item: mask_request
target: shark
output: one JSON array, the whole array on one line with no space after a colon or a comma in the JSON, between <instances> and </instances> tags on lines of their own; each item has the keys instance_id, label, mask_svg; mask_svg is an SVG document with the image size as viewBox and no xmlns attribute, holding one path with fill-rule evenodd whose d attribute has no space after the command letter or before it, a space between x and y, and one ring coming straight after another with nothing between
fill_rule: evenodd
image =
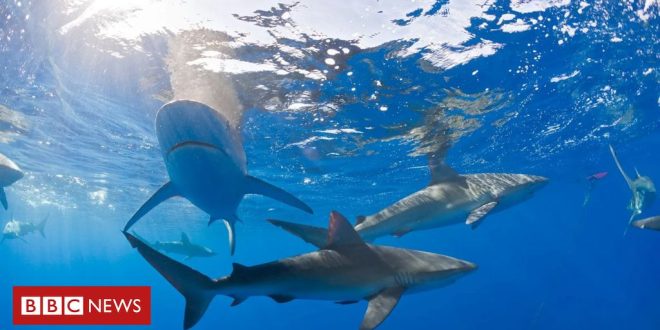
<instances>
[{"instance_id":1,"label":"shark","mask_svg":"<svg viewBox=\"0 0 660 330\"><path fill-rule=\"evenodd\" d=\"M0 243L7 239L18 239L25 242L24 236L28 235L35 232L39 232L41 236L45 238L44 228L47 221L48 217L45 217L40 223L36 224L29 222L24 222L13 219L6 223L3 229L2 234L2 238L0 241Z\"/></svg>"},{"instance_id":2,"label":"shark","mask_svg":"<svg viewBox=\"0 0 660 330\"><path fill-rule=\"evenodd\" d=\"M239 220L237 209L245 194L257 194L266 196L311 214L312 210L308 205L284 190L255 177L248 175L246 157L238 130L218 111L202 103L189 100L176 100L161 106L156 117L156 132L162 154L170 180L157 190L135 213L123 228L125 232L153 208L164 201L176 196L184 197L197 207L209 214L209 225L222 218L227 229L231 254L235 252L235 241L234 226Z\"/></svg>"},{"instance_id":3,"label":"shark","mask_svg":"<svg viewBox=\"0 0 660 330\"><path fill-rule=\"evenodd\" d=\"M214 251L207 247L192 243L187 234L182 232L180 241L156 241L150 244L149 245L155 249L161 251L171 254L177 254L185 256L185 261L194 257L211 257L217 255ZM142 241L147 242L145 239L133 231L133 235Z\"/></svg>"},{"instance_id":4,"label":"shark","mask_svg":"<svg viewBox=\"0 0 660 330\"><path fill-rule=\"evenodd\" d=\"M464 223L474 229L479 226L487 215L507 208L531 197L535 192L548 183L548 179L541 176L522 174L494 173L459 174L443 163L431 166L432 180L428 186L407 196L391 205L369 216L358 216L355 229L364 240L371 241L383 236L390 235L400 237L413 231L429 229ZM323 245L326 231L322 228L282 221L275 221L274 224L318 247Z\"/></svg>"},{"instance_id":5,"label":"shark","mask_svg":"<svg viewBox=\"0 0 660 330\"><path fill-rule=\"evenodd\" d=\"M636 167L635 170L637 177L633 179L627 175L620 163L616 153L612 145L609 145L609 149L617 167L627 184L632 193L632 197L629 204L628 209L633 211L629 220L629 224L631 224L634 218L654 202L656 195L656 189L653 182L650 177L641 175Z\"/></svg>"},{"instance_id":6,"label":"shark","mask_svg":"<svg viewBox=\"0 0 660 330\"><path fill-rule=\"evenodd\" d=\"M215 295L225 295L234 299L230 306L239 305L251 296L267 296L281 304L295 299L324 300L347 304L365 300L369 302L359 330L371 330L380 325L394 309L403 295L443 287L477 268L473 263L439 254L384 246L370 245L363 240L342 214L331 211L325 246L317 251L253 266L246 266L234 263L232 274L217 279L213 279L162 254L130 234L123 232L130 243L142 256L149 263L185 297L186 303L183 325L184 330L191 328L201 319Z\"/></svg>"},{"instance_id":7,"label":"shark","mask_svg":"<svg viewBox=\"0 0 660 330\"><path fill-rule=\"evenodd\" d=\"M24 174L17 164L10 159L4 155L0 153L0 202L6 211L8 207L8 203L6 195L4 188L9 186L22 178Z\"/></svg>"},{"instance_id":8,"label":"shark","mask_svg":"<svg viewBox=\"0 0 660 330\"><path fill-rule=\"evenodd\" d=\"M633 226L637 228L644 229L648 229L653 230L660 231L660 216L655 216L647 218L641 220L637 220L632 223Z\"/></svg>"}]
</instances>

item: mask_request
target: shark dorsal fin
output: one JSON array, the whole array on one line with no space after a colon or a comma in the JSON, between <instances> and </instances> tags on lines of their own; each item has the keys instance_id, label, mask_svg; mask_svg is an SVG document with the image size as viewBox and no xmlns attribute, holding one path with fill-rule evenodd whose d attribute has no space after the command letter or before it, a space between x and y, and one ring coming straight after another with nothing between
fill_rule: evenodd
<instances>
[{"instance_id":1,"label":"shark dorsal fin","mask_svg":"<svg viewBox=\"0 0 660 330\"><path fill-rule=\"evenodd\" d=\"M430 175L431 173L431 180L429 184L430 185L436 184L442 182L451 180L461 177L458 173L450 167L444 163L444 161L439 157L435 155L430 155L428 156Z\"/></svg>"},{"instance_id":2,"label":"shark dorsal fin","mask_svg":"<svg viewBox=\"0 0 660 330\"><path fill-rule=\"evenodd\" d=\"M365 245L363 240L343 215L336 211L332 211L330 215L330 220L328 230L328 238L326 248L333 249L344 246L355 245Z\"/></svg>"},{"instance_id":3,"label":"shark dorsal fin","mask_svg":"<svg viewBox=\"0 0 660 330\"><path fill-rule=\"evenodd\" d=\"M356 221L356 225L358 225L362 223L366 220L366 216L362 215L358 215Z\"/></svg>"},{"instance_id":4,"label":"shark dorsal fin","mask_svg":"<svg viewBox=\"0 0 660 330\"><path fill-rule=\"evenodd\" d=\"M240 277L238 278L245 276L249 270L250 267L237 263L233 263L232 266L233 269L231 275L233 277Z\"/></svg>"},{"instance_id":5,"label":"shark dorsal fin","mask_svg":"<svg viewBox=\"0 0 660 330\"><path fill-rule=\"evenodd\" d=\"M182 241L184 245L189 245L191 244L190 240L188 236L185 232L182 232L181 235L181 241Z\"/></svg>"}]
</instances>

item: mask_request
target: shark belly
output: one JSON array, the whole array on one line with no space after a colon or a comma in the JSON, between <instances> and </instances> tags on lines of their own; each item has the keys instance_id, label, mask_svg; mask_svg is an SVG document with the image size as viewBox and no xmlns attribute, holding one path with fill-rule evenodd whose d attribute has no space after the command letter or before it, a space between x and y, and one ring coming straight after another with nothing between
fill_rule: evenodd
<instances>
[{"instance_id":1,"label":"shark belly","mask_svg":"<svg viewBox=\"0 0 660 330\"><path fill-rule=\"evenodd\" d=\"M218 149L205 146L192 145L174 150L167 155L165 159L167 169L172 183L177 187L178 191L192 203L213 217L233 216L244 194L243 189L246 172L244 167L240 167L229 155Z\"/></svg>"},{"instance_id":2,"label":"shark belly","mask_svg":"<svg viewBox=\"0 0 660 330\"><path fill-rule=\"evenodd\" d=\"M226 284L220 284L219 293L245 297L252 296L283 296L297 299L330 300L334 301L361 300L376 294L385 287L394 283L394 279L389 268L383 267L376 261L369 259L362 260L358 262L342 254L332 250L319 250L319 251L271 263L250 267L243 271L234 272Z\"/></svg>"}]
</instances>

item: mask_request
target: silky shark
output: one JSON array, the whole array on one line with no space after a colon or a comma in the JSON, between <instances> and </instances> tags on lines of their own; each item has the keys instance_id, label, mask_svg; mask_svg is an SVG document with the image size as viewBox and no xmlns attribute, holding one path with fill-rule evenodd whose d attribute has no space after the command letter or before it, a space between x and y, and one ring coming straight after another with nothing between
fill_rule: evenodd
<instances>
[{"instance_id":1,"label":"silky shark","mask_svg":"<svg viewBox=\"0 0 660 330\"><path fill-rule=\"evenodd\" d=\"M170 179L144 203L128 222L123 230L126 231L149 211L162 202L174 196L182 196L210 215L209 225L219 219L223 219L228 232L231 253L234 254L235 244L234 225L239 219L236 213L239 204L246 194L257 194L264 195L309 213L313 213L311 208L288 192L247 174L246 158L239 133L236 128L231 126L221 113L203 103L187 100L178 100L164 105L158 112L156 118L156 131L162 154Z\"/></svg>"},{"instance_id":2,"label":"silky shark","mask_svg":"<svg viewBox=\"0 0 660 330\"><path fill-rule=\"evenodd\" d=\"M23 237L27 235L36 232L40 232L41 236L45 238L44 228L48 217L45 217L39 224L35 224L31 222L26 222L18 221L13 219L6 223L3 229L2 234L2 238L0 242L4 242L5 239L17 239L21 240L25 242Z\"/></svg>"},{"instance_id":3,"label":"silky shark","mask_svg":"<svg viewBox=\"0 0 660 330\"><path fill-rule=\"evenodd\" d=\"M635 227L642 229L648 229L653 230L660 231L660 216L654 216L652 217L647 218L640 220L635 221L631 224Z\"/></svg>"},{"instance_id":4,"label":"silky shark","mask_svg":"<svg viewBox=\"0 0 660 330\"><path fill-rule=\"evenodd\" d=\"M618 169L624 178L632 193L632 197L629 204L628 209L633 211L629 220L629 224L633 222L634 217L642 213L643 210L652 204L655 199L656 191L653 181L647 176L640 175L639 171L635 168L637 178L633 179L630 178L623 169L620 163L613 147L609 145L610 151Z\"/></svg>"},{"instance_id":5,"label":"silky shark","mask_svg":"<svg viewBox=\"0 0 660 330\"><path fill-rule=\"evenodd\" d=\"M209 257L217 255L214 251L207 247L192 243L186 233L182 232L181 235L181 240L177 241L156 241L150 244L149 245L155 249L161 251L172 254L177 254L185 256L185 260L195 257ZM147 244L147 240L146 240L133 231L133 235Z\"/></svg>"},{"instance_id":6,"label":"silky shark","mask_svg":"<svg viewBox=\"0 0 660 330\"><path fill-rule=\"evenodd\" d=\"M132 246L186 298L186 304L183 328L187 329L195 325L203 315L215 295L225 295L234 298L232 306L236 306L251 296L268 296L280 303L298 299L327 300L345 304L367 299L368 307L359 329L364 330L374 329L383 322L396 305L403 294L427 290L448 285L462 275L476 269L476 265L469 262L438 254L412 250L366 244L343 216L334 210L330 215L330 221L326 245L318 251L250 267L234 263L231 275L214 280L158 252L130 234L124 232Z\"/></svg>"},{"instance_id":7,"label":"silky shark","mask_svg":"<svg viewBox=\"0 0 660 330\"><path fill-rule=\"evenodd\" d=\"M460 175L444 164L439 164L431 167L433 179L427 187L400 200L388 207L370 216L359 216L355 228L362 238L368 241L387 235L401 236L412 231L441 227L463 222L475 229L488 214L501 210L525 200L549 181L545 177L523 174L485 173ZM316 246L322 246L327 232L321 228L276 220L275 224Z\"/></svg>"},{"instance_id":8,"label":"silky shark","mask_svg":"<svg viewBox=\"0 0 660 330\"><path fill-rule=\"evenodd\" d=\"M9 186L24 176L22 170L14 162L4 155L0 153L0 202L5 209L9 208L6 195L4 188Z\"/></svg>"}]
</instances>

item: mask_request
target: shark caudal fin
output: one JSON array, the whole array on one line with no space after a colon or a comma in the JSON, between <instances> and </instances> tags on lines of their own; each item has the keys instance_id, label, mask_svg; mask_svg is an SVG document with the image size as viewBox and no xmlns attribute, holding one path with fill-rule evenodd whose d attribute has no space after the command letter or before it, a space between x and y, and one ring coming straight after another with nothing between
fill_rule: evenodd
<instances>
[{"instance_id":1,"label":"shark caudal fin","mask_svg":"<svg viewBox=\"0 0 660 330\"><path fill-rule=\"evenodd\" d=\"M299 209L309 214L313 214L313 210L306 204L296 197L282 189L257 178L248 175L246 178L246 193L251 194L259 194L274 199L291 206Z\"/></svg>"},{"instance_id":2,"label":"shark caudal fin","mask_svg":"<svg viewBox=\"0 0 660 330\"><path fill-rule=\"evenodd\" d=\"M6 193L5 194L4 188L0 187L0 201L5 210L9 209L8 208L8 205Z\"/></svg>"},{"instance_id":3,"label":"shark caudal fin","mask_svg":"<svg viewBox=\"0 0 660 330\"><path fill-rule=\"evenodd\" d=\"M171 284L185 297L186 303L184 321L184 329L188 329L195 325L203 316L214 296L212 289L215 281L203 274L164 255L160 253L132 235L127 232L123 232L132 247L136 248L143 258L148 262Z\"/></svg>"},{"instance_id":4,"label":"shark caudal fin","mask_svg":"<svg viewBox=\"0 0 660 330\"><path fill-rule=\"evenodd\" d=\"M290 233L319 248L325 247L327 243L328 233L327 229L305 225L278 220L270 219L268 221L274 225L279 227Z\"/></svg>"},{"instance_id":5,"label":"shark caudal fin","mask_svg":"<svg viewBox=\"0 0 660 330\"><path fill-rule=\"evenodd\" d=\"M618 169L624 178L631 190L633 190L633 182L623 169L619 161L615 151L612 146L613 145L609 145L609 148L612 156Z\"/></svg>"},{"instance_id":6,"label":"shark caudal fin","mask_svg":"<svg viewBox=\"0 0 660 330\"><path fill-rule=\"evenodd\" d=\"M37 229L43 238L46 238L44 230L49 216L48 215L37 225Z\"/></svg>"},{"instance_id":7,"label":"shark caudal fin","mask_svg":"<svg viewBox=\"0 0 660 330\"><path fill-rule=\"evenodd\" d=\"M159 204L168 199L175 196L179 195L178 191L171 182L167 182L148 199L136 212L126 224L123 231L125 232L129 229L141 218L145 215L151 210Z\"/></svg>"}]
</instances>

